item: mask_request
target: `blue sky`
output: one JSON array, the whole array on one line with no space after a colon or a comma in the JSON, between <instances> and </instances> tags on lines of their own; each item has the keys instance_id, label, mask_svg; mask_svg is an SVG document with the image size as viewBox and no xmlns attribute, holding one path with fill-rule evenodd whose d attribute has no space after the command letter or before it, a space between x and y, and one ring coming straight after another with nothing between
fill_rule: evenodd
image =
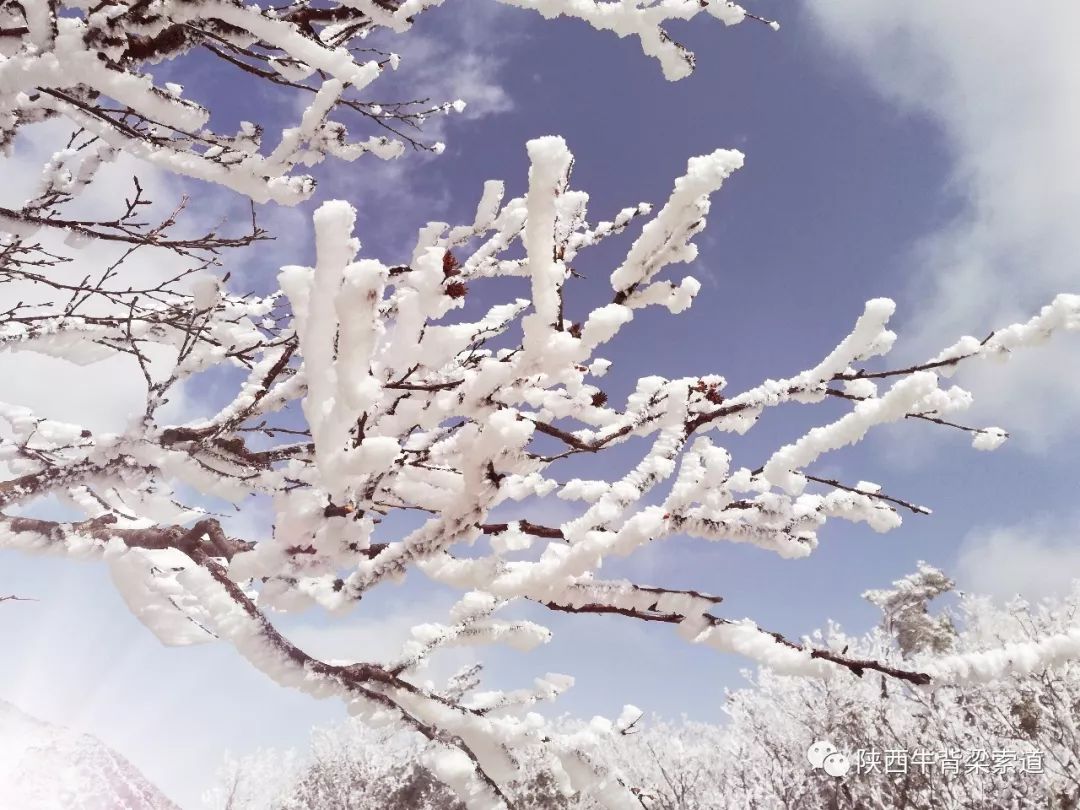
<instances>
[{"instance_id":1,"label":"blue sky","mask_svg":"<svg viewBox=\"0 0 1080 810\"><path fill-rule=\"evenodd\" d=\"M799 371L825 354L848 332L866 299L884 295L898 300L899 358L919 360L967 331L977 335L1032 310L1060 291L1078 292L1074 218L1080 211L1080 175L1072 151L1080 132L1080 93L1074 93L1080 13L1065 0L1055 3L1055 24L1015 24L971 1L941 9L930 0L894 5L818 0L800 8L762 1L760 13L782 20L780 33L749 23L730 29L703 23L671 29L699 55L694 76L671 84L636 45L564 19L547 23L535 15L472 0L426 12L397 49L405 56L398 81L473 102L464 116L436 123L449 147L440 158L412 154L395 163L320 166L317 198L298 210L262 212L283 238L245 266L244 281L267 284L281 262L310 261L305 217L317 202L341 196L359 205L358 232L366 252L395 261L423 221L469 219L485 178L503 178L513 194L525 189L527 138L561 133L577 158L573 186L590 192L592 216L602 218L638 201L662 202L690 156L732 146L747 153L747 164L717 195L692 273L705 284L692 309L679 317L646 311L606 354L616 363L604 387L616 402L640 375L721 373L732 390ZM726 597L718 613L798 636L835 619L851 630L865 630L876 618L859 594L911 571L919 558L941 565L969 589L1042 596L1079 572L1076 451L1080 425L1079 342L1073 338L1004 367L959 378L984 401L967 421L1003 425L1015 439L992 455L976 453L963 436L905 424L824 460L819 473L878 482L890 493L934 508L887 536L837 523L825 528L819 549L807 560L785 561L753 547L681 541L623 562L614 570L653 584L704 589ZM44 718L82 726L112 744L178 800L193 808L226 747L241 753L266 745L302 745L309 725L340 716L341 707L283 691L222 646L164 649L125 609L100 565L1 555L0 592L19 591L42 600L0 609L7 664L0 668L0 696ZM626 701L662 714L719 719L724 687L738 686L744 661L687 646L668 630L609 618L541 616L556 633L552 643L530 655L482 650L496 684L518 684L546 671L570 672L579 680L556 708L577 713L615 715ZM377 648L412 622L432 618L425 584L412 581L365 604L340 628L312 614L285 622L317 653ZM757 429L730 444L738 463L756 467L771 450L827 417L819 408L768 415ZM223 121L271 108L272 100L208 78L201 68L184 76L192 97L227 103ZM601 247L577 268L588 277L571 303L581 314L602 288L616 251ZM611 464L632 465L636 447L630 444ZM0 373L25 375L27 366L0 365Z\"/></svg>"}]
</instances>

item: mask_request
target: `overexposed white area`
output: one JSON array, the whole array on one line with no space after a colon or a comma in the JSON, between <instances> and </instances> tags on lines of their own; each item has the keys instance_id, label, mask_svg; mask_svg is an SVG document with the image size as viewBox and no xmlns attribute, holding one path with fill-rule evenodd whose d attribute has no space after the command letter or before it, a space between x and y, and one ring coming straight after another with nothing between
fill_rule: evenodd
<instances>
[{"instance_id":1,"label":"overexposed white area","mask_svg":"<svg viewBox=\"0 0 1080 810\"><path fill-rule=\"evenodd\" d=\"M9 703L0 699L0 807L22 810L178 810L177 806L169 800L125 759L93 737L38 720Z\"/></svg>"}]
</instances>

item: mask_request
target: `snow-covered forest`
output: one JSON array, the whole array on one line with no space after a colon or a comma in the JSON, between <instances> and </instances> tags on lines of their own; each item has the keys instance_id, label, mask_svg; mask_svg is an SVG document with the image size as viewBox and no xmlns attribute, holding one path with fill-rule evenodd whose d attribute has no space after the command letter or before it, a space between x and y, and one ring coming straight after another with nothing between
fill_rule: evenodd
<instances>
[{"instance_id":1,"label":"snow-covered forest","mask_svg":"<svg viewBox=\"0 0 1080 810\"><path fill-rule=\"evenodd\" d=\"M1080 799L1080 745L1074 729L1080 692L1075 662L1028 672L1014 671L1006 678L927 691L877 677L842 683L760 672L748 686L727 693L728 723L640 721L597 753L610 767L635 775L641 806L653 810L702 810L731 807L765 810L778 807L905 808L1075 807ZM413 738L375 732L353 722L314 730L309 749L302 752L265 750L223 764L219 785L206 797L215 810L405 807L440 810L464 806L419 764L422 746ZM952 581L926 564L888 589L865 594L882 609L882 624L869 635L851 638L834 626L816 636L819 641L897 662L944 651L975 652L1004 643L1036 642L1070 630L1080 601L1080 590L1035 607L1018 599L1001 607L982 597L963 596L953 608L929 614L930 601L952 591ZM551 774L537 760L528 760L525 796L529 807L591 810L601 806L588 797L561 797ZM841 780L808 765L807 750L822 739L852 759L850 777ZM583 728L584 723L562 720L566 730Z\"/></svg>"},{"instance_id":2,"label":"snow-covered forest","mask_svg":"<svg viewBox=\"0 0 1080 810\"><path fill-rule=\"evenodd\" d=\"M597 206L575 168L574 143L545 128L520 142L521 175L450 189L457 220L429 222L422 193L406 200L420 227L408 243L372 251L358 200L328 198L320 178L367 171L407 190L407 175L453 159L454 120L469 116L469 97L427 98L409 83L409 38L427 16L474 13L453 0L303 0L284 6L223 0L0 0L0 142L30 191L0 206L0 339L5 355L46 358L58 402L106 366L138 390L138 403L109 428L19 396L29 365L0 385L0 550L104 567L129 612L165 646L219 645L282 688L334 703L351 723L317 734L310 758L268 752L233 760L212 797L219 807L705 808L710 807L1075 807L1080 796L1074 663L1080 652L1075 596L1039 607L961 597L951 613L928 612L928 600L954 589L946 574L925 563L891 589L866 592L885 620L871 635L791 633L724 603L735 595L709 586L708 566L678 563L681 548L741 545L790 567L815 554L833 532L892 533L913 519L932 527L936 504L894 488L889 469L851 452L880 435L946 446L972 469L995 464L1019 414L1007 407L985 419L966 381L997 375L1006 389L1010 359L1074 344L1080 313L1075 276L987 328L979 317L917 355L898 348L896 301L880 295L830 315L826 339L792 335L789 352L754 349L756 338L701 350L697 373L681 373L675 352L643 363L635 353L699 308L737 307L712 276L697 278L717 206L745 167L741 143L682 153L661 197ZM559 706L576 673L547 671L540 654L561 627L600 618L671 637L688 670L706 667L697 650L756 669L755 684L729 694L725 722L650 722L649 693L606 716L567 717ZM710 47L741 36L785 37L771 12L717 0L497 0L531 21L624 40L664 83L619 114L631 130L673 84L692 80L697 57L674 36L705 28ZM1042 769L960 768L954 779L870 771L839 781L806 762L806 748L820 740L847 758L867 748L1002 751ZM292 616L316 614L328 626L356 615L390 623L385 594L404 590L424 610L393 650L320 656L290 631ZM3 611L37 609L64 591L2 578ZM490 675L483 662L504 647L539 659L534 669ZM965 477L932 479L937 500L965 491ZM632 562L648 555L673 561L657 580ZM752 315L764 335L782 326L768 309ZM592 179L633 172L612 162ZM750 363L732 374L727 353ZM583 648L580 666L603 669ZM984 294L952 283L953 296ZM843 583L858 593L881 582Z\"/></svg>"}]
</instances>

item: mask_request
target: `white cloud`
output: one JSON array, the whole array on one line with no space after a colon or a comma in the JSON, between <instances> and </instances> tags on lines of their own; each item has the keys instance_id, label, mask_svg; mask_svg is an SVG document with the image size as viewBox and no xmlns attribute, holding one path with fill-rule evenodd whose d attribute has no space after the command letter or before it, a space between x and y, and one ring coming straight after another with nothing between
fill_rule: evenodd
<instances>
[{"instance_id":1,"label":"white cloud","mask_svg":"<svg viewBox=\"0 0 1080 810\"><path fill-rule=\"evenodd\" d=\"M940 128L953 160L953 173L942 181L963 200L963 212L928 237L913 255L923 270L916 282L921 310L906 326L918 354L929 354L962 333L982 335L991 328L1029 315L1056 292L1080 290L1080 227L1080 162L1075 159L1080 127L1080 4L1067 0L1042 3L1036 11L1005 0L885 3L856 0L814 0L809 7L828 44L852 59L879 92L905 110L928 117ZM1051 438L1080 433L1080 384L1065 370L1076 365L1080 342L1072 338L1015 365L957 378L976 393L975 419L1002 420L1029 449L1044 446Z\"/></svg>"},{"instance_id":2,"label":"white cloud","mask_svg":"<svg viewBox=\"0 0 1080 810\"><path fill-rule=\"evenodd\" d=\"M41 416L72 422L97 431L123 431L131 419L142 413L146 384L134 358L121 355L79 367L67 361L28 351L0 351L0 379L4 380L2 397L5 402L29 407ZM183 193L178 184L166 173L121 154L116 161L103 165L94 182L62 212L68 218L107 218L122 213L125 199L133 194L132 178L137 175L146 197L154 203L141 209L140 220L158 222L175 208ZM69 130L62 125L47 123L27 128L16 142L14 155L0 161L0 175L5 179L0 191L0 205L16 209L36 193L43 164L63 145ZM86 276L95 278L124 255L127 245L96 240L71 248L64 245L63 232L43 228L32 237L50 251L73 259L42 271L52 280L77 286ZM142 250L127 261L108 285L115 288L134 287L150 288L185 271L193 262L161 250ZM0 285L0 312L19 302L30 304L63 303L63 298L30 282L9 279ZM218 212L190 210L179 220L186 233L218 225ZM181 387L171 391L168 415L178 415L186 404ZM171 367L172 353L152 346L148 356L162 364L162 372ZM88 314L102 314L110 305L90 302L80 310Z\"/></svg>"},{"instance_id":3,"label":"white cloud","mask_svg":"<svg viewBox=\"0 0 1080 810\"><path fill-rule=\"evenodd\" d=\"M966 537L958 552L956 575L960 588L973 593L986 594L1005 600L1018 594L1031 601L1047 596L1067 594L1074 579L1080 578L1080 514L1064 519L1039 518L1010 526L1001 526L975 530Z\"/></svg>"},{"instance_id":4,"label":"white cloud","mask_svg":"<svg viewBox=\"0 0 1080 810\"><path fill-rule=\"evenodd\" d=\"M468 105L462 114L468 121L513 109L513 101L499 79L507 53L517 35L514 13L493 4L475 4L470 7L433 9L419 19L414 29L405 35L391 40L401 57L400 75L415 97L428 97L435 103L464 99Z\"/></svg>"}]
</instances>

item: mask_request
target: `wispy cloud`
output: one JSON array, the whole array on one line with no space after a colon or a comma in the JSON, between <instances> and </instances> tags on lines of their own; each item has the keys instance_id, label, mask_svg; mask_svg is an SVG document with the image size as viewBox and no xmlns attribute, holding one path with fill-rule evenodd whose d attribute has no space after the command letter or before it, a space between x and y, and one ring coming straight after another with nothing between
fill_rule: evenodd
<instances>
[{"instance_id":1,"label":"wispy cloud","mask_svg":"<svg viewBox=\"0 0 1080 810\"><path fill-rule=\"evenodd\" d=\"M419 18L415 28L404 36L393 36L384 44L401 55L400 79L415 95L428 98L435 103L463 99L468 105L462 114L465 120L474 120L513 109L513 101L500 79L509 52L520 35L521 21L514 12L490 3L451 8L435 8Z\"/></svg>"}]
</instances>

